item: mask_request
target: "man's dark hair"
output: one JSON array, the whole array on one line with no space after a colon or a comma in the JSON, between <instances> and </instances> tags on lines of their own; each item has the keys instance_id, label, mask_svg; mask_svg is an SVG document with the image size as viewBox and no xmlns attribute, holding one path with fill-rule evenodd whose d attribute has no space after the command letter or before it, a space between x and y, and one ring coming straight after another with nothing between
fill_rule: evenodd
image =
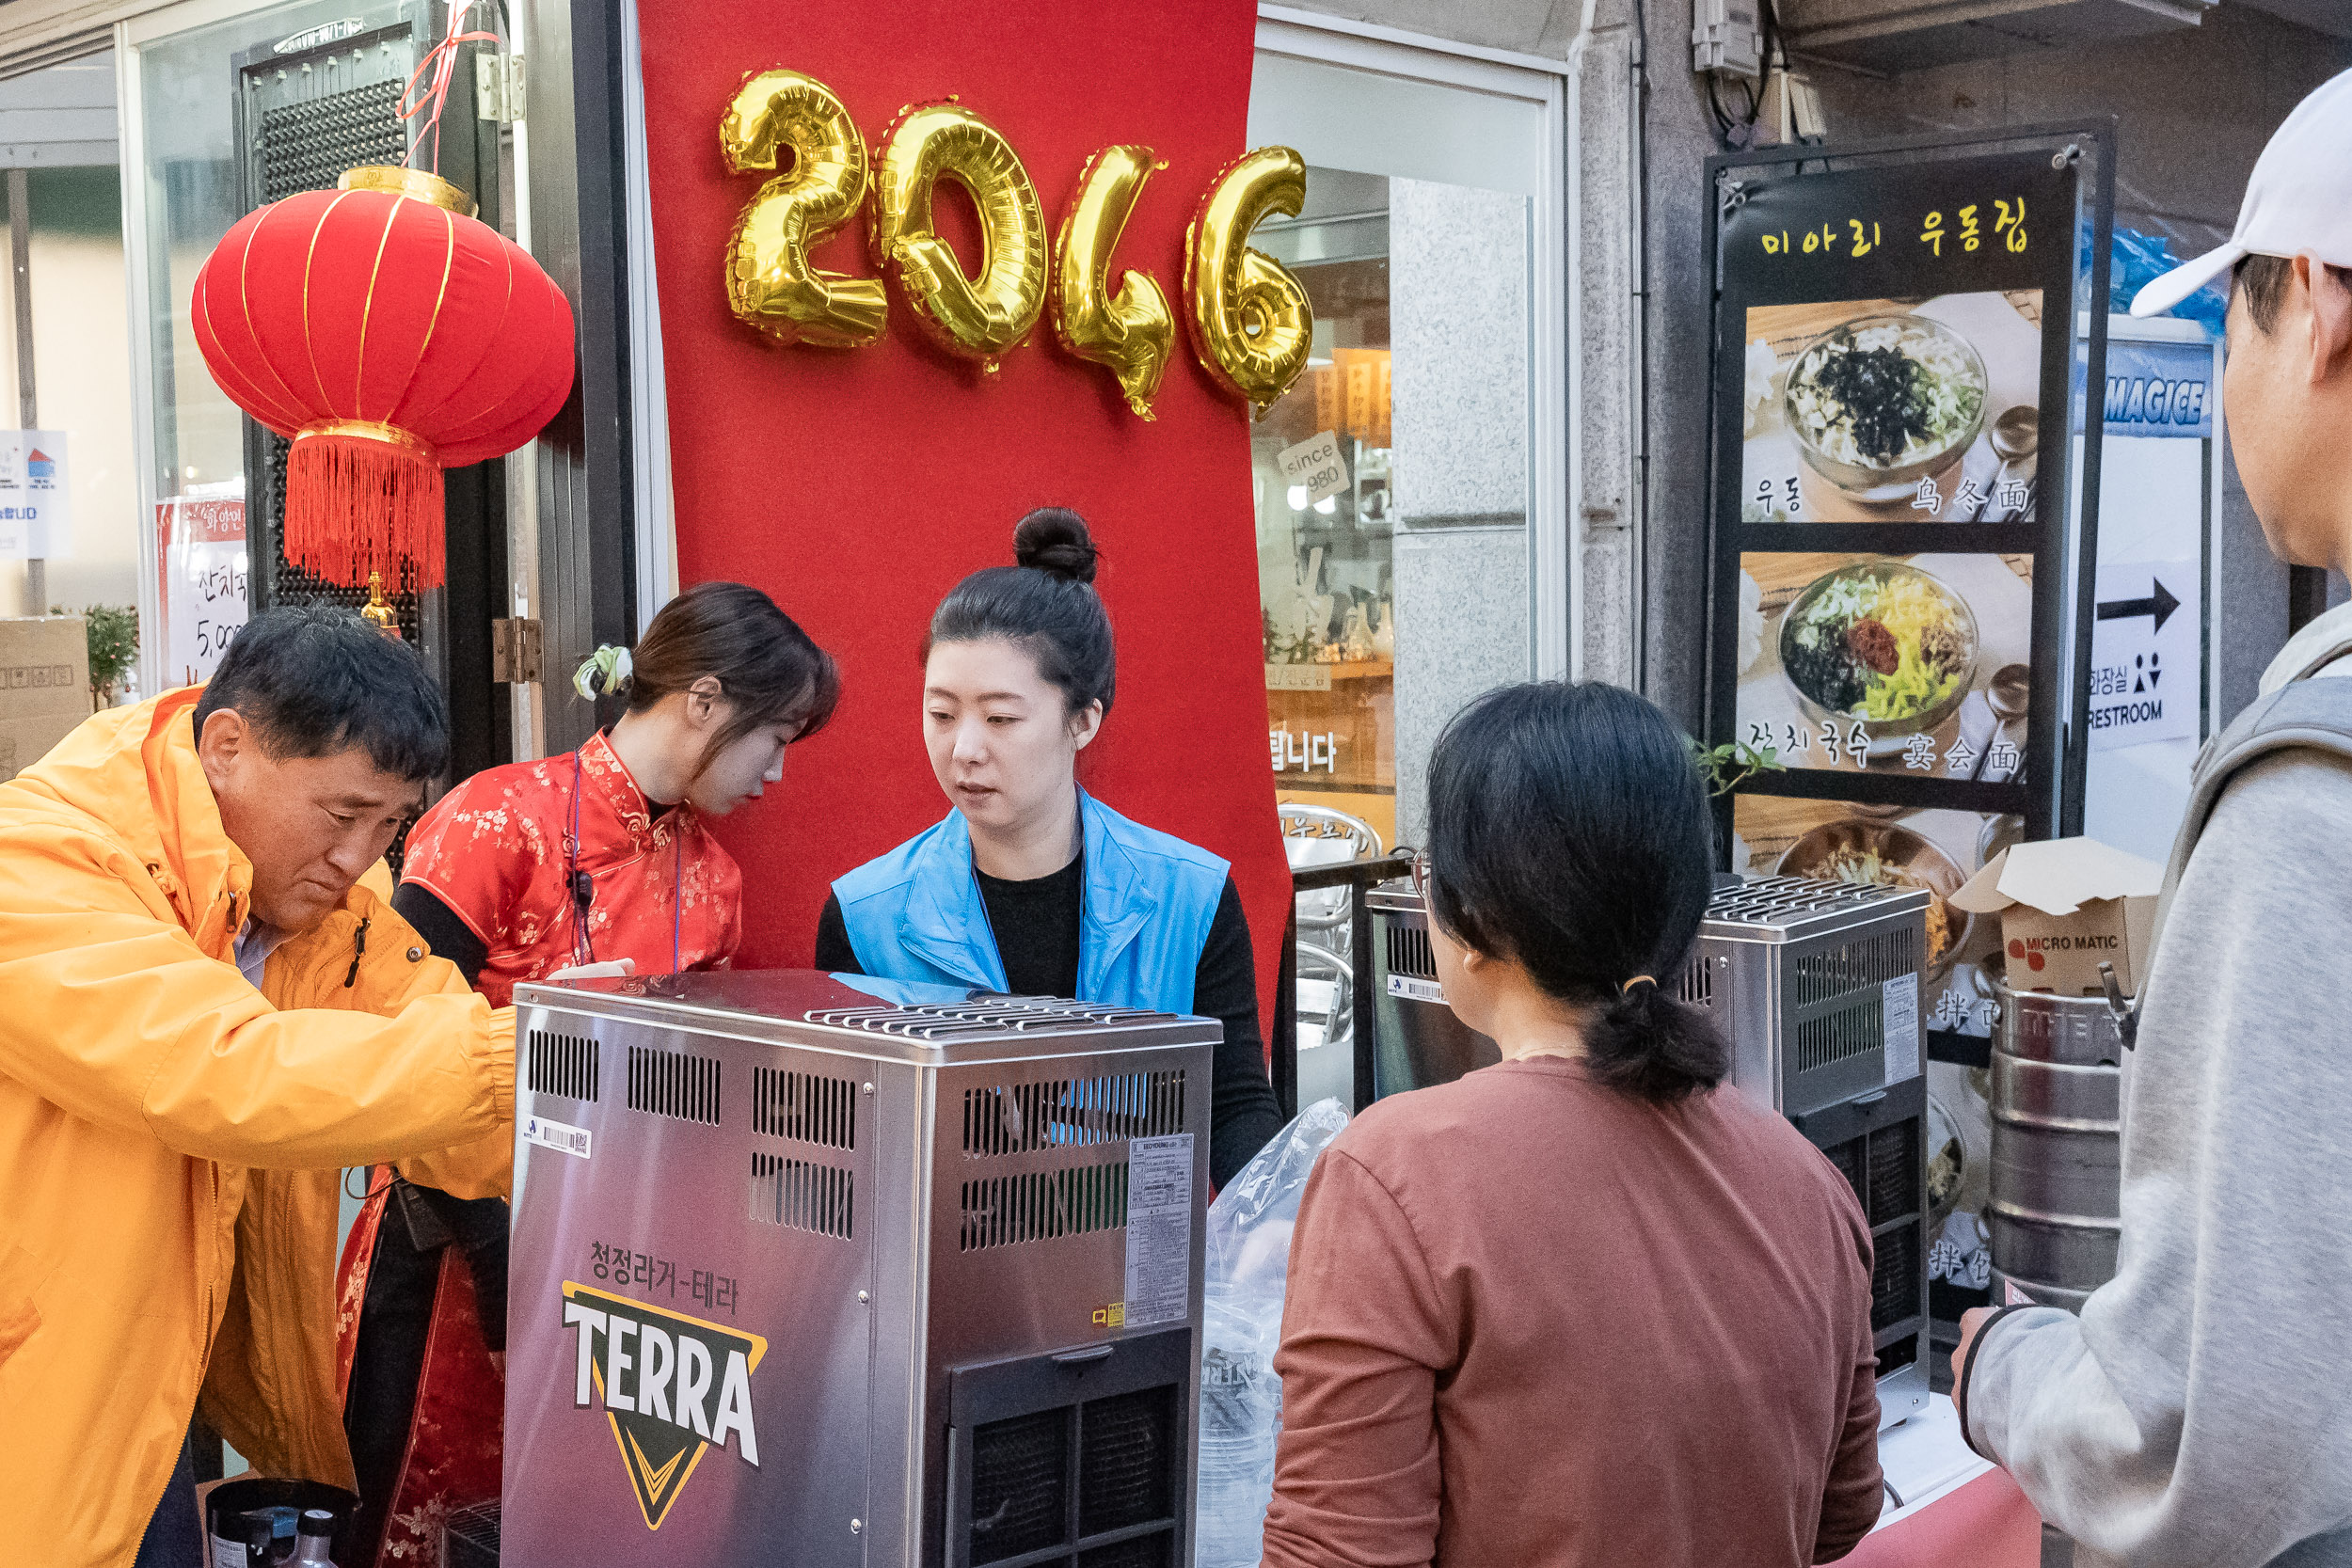
<instances>
[{"instance_id":1,"label":"man's dark hair","mask_svg":"<svg viewBox=\"0 0 2352 1568\"><path fill-rule=\"evenodd\" d=\"M239 630L195 708L194 721L199 741L209 716L231 708L252 726L264 752L276 759L323 757L363 747L378 770L413 783L441 775L449 762L448 721L444 701L422 659L407 644L388 638L353 611L330 606L278 607L256 616Z\"/></svg>"},{"instance_id":2,"label":"man's dark hair","mask_svg":"<svg viewBox=\"0 0 2352 1568\"><path fill-rule=\"evenodd\" d=\"M2293 259L2250 253L2234 263L2233 277L2234 290L2243 294L2253 324L2265 337L2275 330L2293 272ZM2330 263L2322 263L2344 286L2352 289L2352 268L2338 267Z\"/></svg>"}]
</instances>

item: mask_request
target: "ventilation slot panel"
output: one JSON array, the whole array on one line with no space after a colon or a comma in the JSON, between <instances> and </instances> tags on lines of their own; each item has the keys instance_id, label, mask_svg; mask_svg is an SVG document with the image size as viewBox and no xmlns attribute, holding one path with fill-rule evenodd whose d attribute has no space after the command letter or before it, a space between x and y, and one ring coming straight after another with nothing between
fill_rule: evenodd
<instances>
[{"instance_id":1,"label":"ventilation slot panel","mask_svg":"<svg viewBox=\"0 0 2352 1568\"><path fill-rule=\"evenodd\" d=\"M1406 925L1400 921L1387 927L1387 952L1389 971L1391 974L1433 980L1438 978L1433 951L1427 931L1423 927Z\"/></svg>"},{"instance_id":2,"label":"ventilation slot panel","mask_svg":"<svg viewBox=\"0 0 2352 1568\"><path fill-rule=\"evenodd\" d=\"M1183 1069L968 1088L963 1097L962 1150L969 1157L995 1157L1058 1148L1087 1147L1185 1132L1185 1074Z\"/></svg>"},{"instance_id":3,"label":"ventilation slot panel","mask_svg":"<svg viewBox=\"0 0 2352 1568\"><path fill-rule=\"evenodd\" d=\"M599 1098L599 1042L588 1037L534 1030L530 1033L528 1043L529 1087L535 1093L553 1095L592 1103Z\"/></svg>"},{"instance_id":4,"label":"ventilation slot panel","mask_svg":"<svg viewBox=\"0 0 2352 1568\"><path fill-rule=\"evenodd\" d=\"M991 1177L961 1184L961 1251L972 1252L1123 1227L1127 1222L1129 1164L1120 1163Z\"/></svg>"},{"instance_id":5,"label":"ventilation slot panel","mask_svg":"<svg viewBox=\"0 0 2352 1568\"><path fill-rule=\"evenodd\" d=\"M1921 1311L1918 1277L1921 1267L1918 1227L1905 1226L1876 1237L1872 1286L1872 1329L1881 1332Z\"/></svg>"},{"instance_id":6,"label":"ventilation slot panel","mask_svg":"<svg viewBox=\"0 0 2352 1568\"><path fill-rule=\"evenodd\" d=\"M847 1241L853 1237L854 1173L849 1169L755 1151L752 1157L750 1216L755 1221Z\"/></svg>"},{"instance_id":7,"label":"ventilation slot panel","mask_svg":"<svg viewBox=\"0 0 2352 1568\"><path fill-rule=\"evenodd\" d=\"M1869 990L1874 995L1883 981L1915 972L1919 967L1915 930L1906 928L1860 939L1795 958L1790 967L1790 1003L1801 1011L1842 1003L1858 990Z\"/></svg>"},{"instance_id":8,"label":"ventilation slot panel","mask_svg":"<svg viewBox=\"0 0 2352 1568\"><path fill-rule=\"evenodd\" d=\"M845 1150L854 1148L858 1087L854 1081L766 1067L754 1067L752 1121L755 1132Z\"/></svg>"},{"instance_id":9,"label":"ventilation slot panel","mask_svg":"<svg viewBox=\"0 0 2352 1568\"><path fill-rule=\"evenodd\" d=\"M721 1119L721 1061L713 1058L633 1045L628 1047L627 1104L632 1110L715 1126Z\"/></svg>"},{"instance_id":10,"label":"ventilation slot panel","mask_svg":"<svg viewBox=\"0 0 2352 1568\"><path fill-rule=\"evenodd\" d=\"M1677 997L1683 1004L1705 1008L1712 1008L1717 961L1703 954L1694 957L1679 977L1677 989Z\"/></svg>"},{"instance_id":11,"label":"ventilation slot panel","mask_svg":"<svg viewBox=\"0 0 2352 1568\"><path fill-rule=\"evenodd\" d=\"M1790 1066L1799 1075L1883 1047L1883 1009L1880 994L1874 990L1841 1009L1798 1022L1790 1051Z\"/></svg>"}]
</instances>

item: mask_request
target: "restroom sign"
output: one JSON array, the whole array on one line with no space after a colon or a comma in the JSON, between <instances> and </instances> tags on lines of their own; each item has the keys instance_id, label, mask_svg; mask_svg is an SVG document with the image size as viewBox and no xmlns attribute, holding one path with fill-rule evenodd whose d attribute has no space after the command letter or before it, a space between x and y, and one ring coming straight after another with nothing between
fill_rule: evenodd
<instances>
[{"instance_id":1,"label":"restroom sign","mask_svg":"<svg viewBox=\"0 0 2352 1568\"><path fill-rule=\"evenodd\" d=\"M2090 678L2089 722L2091 747L2102 750L2199 736L2201 700L2200 566L2196 561L2102 563L2097 572L2097 605Z\"/></svg>"}]
</instances>

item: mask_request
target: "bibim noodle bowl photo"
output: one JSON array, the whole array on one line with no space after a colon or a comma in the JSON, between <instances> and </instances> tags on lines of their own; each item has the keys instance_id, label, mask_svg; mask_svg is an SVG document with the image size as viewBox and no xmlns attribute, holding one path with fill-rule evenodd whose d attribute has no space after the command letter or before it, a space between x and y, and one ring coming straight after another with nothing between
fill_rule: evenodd
<instances>
[{"instance_id":1,"label":"bibim noodle bowl photo","mask_svg":"<svg viewBox=\"0 0 2352 1568\"><path fill-rule=\"evenodd\" d=\"M1913 733L1931 726L1955 705L1975 663L1978 630L1968 606L1942 582L1915 567L1890 562L1845 567L1824 575L1802 594L1782 623L1781 656L1788 679L1806 704L1823 714L1863 721L1873 736Z\"/></svg>"},{"instance_id":2,"label":"bibim noodle bowl photo","mask_svg":"<svg viewBox=\"0 0 2352 1568\"><path fill-rule=\"evenodd\" d=\"M1998 554L1932 554L1906 558L1836 553L1749 552L1741 557L1739 721L1741 740L1773 749L1784 768L1875 768L1909 775L1994 782L2015 775L2021 767L2030 683L2031 558Z\"/></svg>"},{"instance_id":3,"label":"bibim noodle bowl photo","mask_svg":"<svg viewBox=\"0 0 2352 1568\"><path fill-rule=\"evenodd\" d=\"M1881 300L1755 308L1747 316L1741 514L1745 521L2013 521L2031 516L2038 463L2041 356L2038 293L1950 294L1914 302Z\"/></svg>"}]
</instances>

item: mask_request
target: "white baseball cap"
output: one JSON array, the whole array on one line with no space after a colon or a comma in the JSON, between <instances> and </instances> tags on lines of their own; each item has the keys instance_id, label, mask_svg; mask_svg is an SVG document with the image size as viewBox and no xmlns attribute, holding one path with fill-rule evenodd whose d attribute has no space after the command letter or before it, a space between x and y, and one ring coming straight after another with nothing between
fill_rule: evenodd
<instances>
[{"instance_id":1,"label":"white baseball cap","mask_svg":"<svg viewBox=\"0 0 2352 1568\"><path fill-rule=\"evenodd\" d=\"M2301 102L2274 134L2254 166L2233 234L2227 244L2156 277L2142 288L2131 302L2131 314L2140 318L2164 312L2249 254L2289 258L2304 253L2339 267L2352 267L2352 70L2327 81Z\"/></svg>"}]
</instances>

